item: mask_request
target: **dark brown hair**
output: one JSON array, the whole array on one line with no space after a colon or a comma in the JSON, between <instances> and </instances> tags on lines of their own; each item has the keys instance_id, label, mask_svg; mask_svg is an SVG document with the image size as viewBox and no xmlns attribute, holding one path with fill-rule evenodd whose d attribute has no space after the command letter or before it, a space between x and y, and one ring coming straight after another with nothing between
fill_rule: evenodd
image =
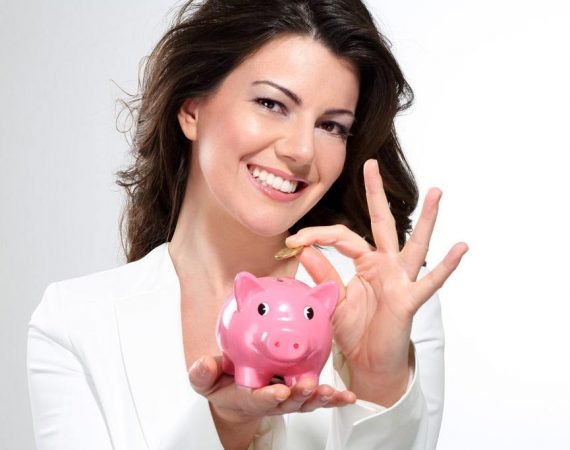
<instances>
[{"instance_id":1,"label":"dark brown hair","mask_svg":"<svg viewBox=\"0 0 570 450\"><path fill-rule=\"evenodd\" d=\"M395 115L411 105L413 94L390 50L390 43L381 35L365 5L359 0L207 0L202 2L190 1L181 7L170 28L158 43L146 61L142 78L139 82L139 93L124 103L134 120L132 140L133 165L117 173L117 184L125 188L128 196L121 220L121 234L127 262L138 260L158 245L168 241L172 238L180 210L189 171L189 143L180 129L176 115L185 99L209 95L226 76L246 58L270 40L285 33L310 36L328 48L339 57L349 61L358 69L360 80L359 98L356 110L356 119L347 142L347 155L342 174L319 203L291 228L291 233L305 226L343 223L373 244L362 176L362 166L367 159L374 158L378 160L386 192L396 223L400 247L404 245L411 226L410 216L417 204L418 192L414 178L399 145L394 126Z\"/></svg>"}]
</instances>

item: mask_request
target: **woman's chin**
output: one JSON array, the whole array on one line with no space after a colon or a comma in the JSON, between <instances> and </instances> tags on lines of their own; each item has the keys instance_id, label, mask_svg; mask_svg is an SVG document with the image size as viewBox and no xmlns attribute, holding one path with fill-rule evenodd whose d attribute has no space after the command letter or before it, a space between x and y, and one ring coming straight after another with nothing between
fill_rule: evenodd
<instances>
[{"instance_id":1,"label":"woman's chin","mask_svg":"<svg viewBox=\"0 0 570 450\"><path fill-rule=\"evenodd\" d=\"M263 218L258 218L258 220L249 220L242 224L254 235L264 238L273 238L285 236L290 228L295 222L271 219Z\"/></svg>"},{"instance_id":2,"label":"woman's chin","mask_svg":"<svg viewBox=\"0 0 570 450\"><path fill-rule=\"evenodd\" d=\"M283 226L279 227L270 227L264 226L266 227L260 227L250 228L253 233L258 236L262 238L270 238L285 237L288 233L289 227L285 228Z\"/></svg>"}]
</instances>

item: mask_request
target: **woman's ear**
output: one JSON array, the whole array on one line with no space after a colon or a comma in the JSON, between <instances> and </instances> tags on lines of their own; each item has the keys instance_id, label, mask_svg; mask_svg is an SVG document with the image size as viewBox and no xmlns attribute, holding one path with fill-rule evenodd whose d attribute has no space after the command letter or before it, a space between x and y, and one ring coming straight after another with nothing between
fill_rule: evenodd
<instances>
[{"instance_id":1,"label":"woman's ear","mask_svg":"<svg viewBox=\"0 0 570 450\"><path fill-rule=\"evenodd\" d=\"M191 141L195 141L197 137L197 118L198 116L197 111L198 99L191 98L184 101L177 115L180 126L183 132L187 139Z\"/></svg>"}]
</instances>

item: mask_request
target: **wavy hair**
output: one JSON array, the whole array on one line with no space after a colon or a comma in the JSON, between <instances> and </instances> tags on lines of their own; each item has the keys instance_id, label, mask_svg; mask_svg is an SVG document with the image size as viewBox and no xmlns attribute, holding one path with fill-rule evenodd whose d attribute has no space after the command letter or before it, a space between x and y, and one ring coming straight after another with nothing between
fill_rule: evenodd
<instances>
[{"instance_id":1,"label":"wavy hair","mask_svg":"<svg viewBox=\"0 0 570 450\"><path fill-rule=\"evenodd\" d=\"M410 216L416 207L418 199L417 185L399 144L394 125L395 114L408 108L413 100L413 93L390 49L391 44L379 31L367 7L359 0L207 0L200 2L190 0L181 7L168 30L142 65L137 94L122 102L132 117L131 138L132 165L117 173L117 184L126 190L127 201L120 220L121 238L127 262L138 260L158 245L171 240L180 211L189 171L189 143L181 131L177 118L178 111L186 99L208 95L218 87L227 75L246 58L272 39L284 33L311 36L339 57L351 62L359 71L360 87L355 122L347 142L347 156L341 175L321 200L289 230L294 232L303 227L316 225L345 224L373 245L362 175L362 166L368 158L378 159L385 190L396 225L400 248L404 245L411 226Z\"/></svg>"}]
</instances>

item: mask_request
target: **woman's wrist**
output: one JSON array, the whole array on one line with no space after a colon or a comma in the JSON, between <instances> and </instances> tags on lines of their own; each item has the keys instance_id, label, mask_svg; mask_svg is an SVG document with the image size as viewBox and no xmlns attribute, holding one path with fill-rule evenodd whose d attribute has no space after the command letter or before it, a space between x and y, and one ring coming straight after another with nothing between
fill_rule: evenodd
<instances>
[{"instance_id":1,"label":"woman's wrist","mask_svg":"<svg viewBox=\"0 0 570 450\"><path fill-rule=\"evenodd\" d=\"M358 399L364 400L381 405L385 407L390 407L398 401L404 394L408 386L410 370L414 368L414 362L415 358L414 353L413 346L410 341L407 355L397 362L392 362L389 367L381 370L369 370L365 368L357 366L352 366L348 363L350 382L350 390L355 393Z\"/></svg>"},{"instance_id":2,"label":"woman's wrist","mask_svg":"<svg viewBox=\"0 0 570 450\"><path fill-rule=\"evenodd\" d=\"M224 414L220 414L210 401L210 408L213 420L220 440L225 450L243 450L247 449L253 440L257 430L261 422L262 418L236 417L233 419Z\"/></svg>"}]
</instances>

